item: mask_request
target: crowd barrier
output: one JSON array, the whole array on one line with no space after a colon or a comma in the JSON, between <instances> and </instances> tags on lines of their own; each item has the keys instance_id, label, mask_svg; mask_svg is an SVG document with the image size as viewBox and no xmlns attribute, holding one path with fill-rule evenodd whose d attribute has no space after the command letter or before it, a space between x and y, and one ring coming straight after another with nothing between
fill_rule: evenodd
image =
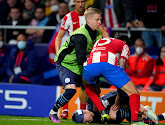
<instances>
[{"instance_id":1,"label":"crowd barrier","mask_svg":"<svg viewBox=\"0 0 165 125\"><path fill-rule=\"evenodd\" d=\"M0 115L6 115L25 116L44 117L48 117L49 112L53 106L56 100L63 91L61 86L51 86L35 85L15 84L8 84L0 83ZM141 104L146 105L148 105L152 107L156 114L161 114L165 112L165 106L164 108L165 100L165 93L159 92L140 92L140 98ZM72 114L75 110L80 108L80 102L78 97L80 89L81 88L77 87L77 91L74 97L70 100L69 105L69 119L71 119ZM101 95L105 94L111 91L113 91L109 89L101 89ZM60 108L59 115L60 117L62 110L62 108Z\"/></svg>"},{"instance_id":2,"label":"crowd barrier","mask_svg":"<svg viewBox=\"0 0 165 125\"><path fill-rule=\"evenodd\" d=\"M30 26L18 25L14 26L8 25L0 25L0 29L4 29L4 41L7 42L6 40L7 32L8 29L41 29L48 30L52 30L56 29L56 26ZM109 31L110 34L109 34L111 37L112 30L114 32L118 31L116 32L127 32L129 37L131 37L131 32L134 31L132 32L147 31L160 31L162 30L159 28L126 28L122 27L118 28L109 28L108 26L107 31ZM160 37L160 43L162 43L162 35L163 35L161 31Z\"/></svg>"}]
</instances>

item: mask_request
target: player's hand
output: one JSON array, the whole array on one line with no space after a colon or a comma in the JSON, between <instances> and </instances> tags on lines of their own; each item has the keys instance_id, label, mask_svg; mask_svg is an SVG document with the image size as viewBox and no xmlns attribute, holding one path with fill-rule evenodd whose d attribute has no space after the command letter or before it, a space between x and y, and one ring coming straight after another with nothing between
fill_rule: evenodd
<instances>
[{"instance_id":1,"label":"player's hand","mask_svg":"<svg viewBox=\"0 0 165 125\"><path fill-rule=\"evenodd\" d=\"M165 31L165 26L162 26L161 29L163 31Z\"/></svg>"},{"instance_id":2,"label":"player's hand","mask_svg":"<svg viewBox=\"0 0 165 125\"><path fill-rule=\"evenodd\" d=\"M146 110L143 105L140 104L140 106L139 110L142 115L144 115L146 111Z\"/></svg>"},{"instance_id":3,"label":"player's hand","mask_svg":"<svg viewBox=\"0 0 165 125\"><path fill-rule=\"evenodd\" d=\"M10 79L9 77L9 83L11 84L14 77L14 75L11 75Z\"/></svg>"},{"instance_id":4,"label":"player's hand","mask_svg":"<svg viewBox=\"0 0 165 125\"><path fill-rule=\"evenodd\" d=\"M119 106L117 104L113 104L115 105L112 105L112 110L115 111L119 109Z\"/></svg>"},{"instance_id":5,"label":"player's hand","mask_svg":"<svg viewBox=\"0 0 165 125\"><path fill-rule=\"evenodd\" d=\"M126 25L127 30L128 28L132 28L133 27L131 23L132 22L127 22Z\"/></svg>"}]
</instances>

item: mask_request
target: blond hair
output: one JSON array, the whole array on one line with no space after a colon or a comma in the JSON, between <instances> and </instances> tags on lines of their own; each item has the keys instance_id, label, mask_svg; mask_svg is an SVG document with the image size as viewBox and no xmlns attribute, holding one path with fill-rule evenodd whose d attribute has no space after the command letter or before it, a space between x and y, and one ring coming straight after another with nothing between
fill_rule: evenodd
<instances>
[{"instance_id":1,"label":"blond hair","mask_svg":"<svg viewBox=\"0 0 165 125\"><path fill-rule=\"evenodd\" d=\"M101 16L102 13L99 9L90 7L90 8L87 9L84 14L85 15L85 19L87 22L87 17L90 17L95 14L100 14Z\"/></svg>"}]
</instances>

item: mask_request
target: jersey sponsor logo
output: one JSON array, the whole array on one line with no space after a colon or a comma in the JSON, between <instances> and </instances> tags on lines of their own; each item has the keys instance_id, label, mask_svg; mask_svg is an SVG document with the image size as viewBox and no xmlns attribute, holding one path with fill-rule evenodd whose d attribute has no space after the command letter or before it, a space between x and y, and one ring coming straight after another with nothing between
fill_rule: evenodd
<instances>
[{"instance_id":1,"label":"jersey sponsor logo","mask_svg":"<svg viewBox=\"0 0 165 125\"><path fill-rule=\"evenodd\" d=\"M73 24L77 24L79 22L77 21L78 22L73 22Z\"/></svg>"},{"instance_id":2,"label":"jersey sponsor logo","mask_svg":"<svg viewBox=\"0 0 165 125\"><path fill-rule=\"evenodd\" d=\"M61 27L64 28L65 26L65 20L63 18L61 21Z\"/></svg>"},{"instance_id":3,"label":"jersey sponsor logo","mask_svg":"<svg viewBox=\"0 0 165 125\"><path fill-rule=\"evenodd\" d=\"M62 26L63 24L64 26L65 21L63 18L61 21Z\"/></svg>"}]
</instances>

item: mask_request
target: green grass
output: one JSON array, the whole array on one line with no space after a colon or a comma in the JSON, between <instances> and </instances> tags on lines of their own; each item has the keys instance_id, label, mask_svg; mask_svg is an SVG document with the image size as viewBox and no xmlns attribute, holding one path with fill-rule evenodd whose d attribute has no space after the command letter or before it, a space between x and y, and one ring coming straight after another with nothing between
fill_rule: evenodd
<instances>
[{"instance_id":1,"label":"green grass","mask_svg":"<svg viewBox=\"0 0 165 125\"><path fill-rule=\"evenodd\" d=\"M78 125L82 125L83 124L79 124L72 122L72 120L70 119L66 120L62 120L62 123L54 123L49 120L49 118L41 117L31 117L15 116L10 116L0 115L0 125L52 125L56 124L65 125L74 125L74 124ZM125 125L129 125L129 123L124 123L124 122L121 124ZM92 123L91 125L98 125L100 124L96 124ZM161 125L165 125L165 124L158 124Z\"/></svg>"}]
</instances>

